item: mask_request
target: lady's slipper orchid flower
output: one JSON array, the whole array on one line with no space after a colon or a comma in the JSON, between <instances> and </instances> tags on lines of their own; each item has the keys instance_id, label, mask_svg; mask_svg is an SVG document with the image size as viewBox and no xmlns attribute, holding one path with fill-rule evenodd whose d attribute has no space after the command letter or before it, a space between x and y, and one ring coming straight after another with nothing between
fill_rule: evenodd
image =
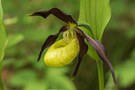
<instances>
[{"instance_id":1,"label":"lady's slipper orchid flower","mask_svg":"<svg viewBox=\"0 0 135 90\"><path fill-rule=\"evenodd\" d=\"M86 55L88 48L88 46L85 41L85 38L87 42L91 44L96 51L101 60L108 65L112 74L114 82L116 82L114 71L112 66L107 56L106 51L103 45L103 44L98 41L93 39L86 34L80 29L78 27L80 26L77 23L71 16L64 13L60 10L57 8L53 8L48 11L42 11L33 13L32 16L41 16L45 18L52 14L58 18L66 23L68 23L62 27L61 28L58 33L54 34L56 35L51 35L47 38L42 46L41 50L39 54L38 60L36 61L39 61L43 51L47 48L50 47L46 53L44 57L44 59L45 63L49 66L58 67L64 66L64 65L68 64L73 61L75 57L78 56L78 62L73 73L73 77L75 77L79 68L81 62L84 55L85 53ZM63 31L63 39L59 40L60 41L55 42L58 37L60 33L62 33Z\"/></svg>"}]
</instances>

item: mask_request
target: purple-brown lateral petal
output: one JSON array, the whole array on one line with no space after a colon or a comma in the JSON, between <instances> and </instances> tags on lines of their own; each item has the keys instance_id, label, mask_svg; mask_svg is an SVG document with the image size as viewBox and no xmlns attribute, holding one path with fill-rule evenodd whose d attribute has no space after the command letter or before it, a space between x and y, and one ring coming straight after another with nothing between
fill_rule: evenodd
<instances>
[{"instance_id":1,"label":"purple-brown lateral petal","mask_svg":"<svg viewBox=\"0 0 135 90\"><path fill-rule=\"evenodd\" d=\"M76 25L76 21L70 16L72 15L68 15L64 13L64 12L57 8L53 8L47 11L41 11L33 13L31 16L41 16L45 18L49 16L51 14L52 14L61 20L67 23L71 22L69 23L75 23Z\"/></svg>"},{"instance_id":2,"label":"purple-brown lateral petal","mask_svg":"<svg viewBox=\"0 0 135 90\"><path fill-rule=\"evenodd\" d=\"M78 56L78 61L72 76L73 79L75 77L79 69L81 61L82 61L83 56L87 53L88 47L84 40L84 37L77 33L76 32L77 36L78 40L79 40L80 50Z\"/></svg>"},{"instance_id":3,"label":"purple-brown lateral petal","mask_svg":"<svg viewBox=\"0 0 135 90\"><path fill-rule=\"evenodd\" d=\"M62 27L59 32L54 35L50 35L44 42L40 51L37 61L39 61L41 57L42 53L44 50L45 49L49 47L55 42L58 37L60 33L66 31L68 28L66 25Z\"/></svg>"},{"instance_id":4,"label":"purple-brown lateral petal","mask_svg":"<svg viewBox=\"0 0 135 90\"><path fill-rule=\"evenodd\" d=\"M86 38L86 39L95 49L98 55L101 59L102 61L103 59L103 62L107 64L110 69L110 71L111 71L114 82L115 84L116 82L116 77L114 71L114 70L111 63L110 62L106 52L105 48L102 43L101 43L98 41L93 39L87 35L83 33L80 29L77 28L77 32L81 35Z\"/></svg>"},{"instance_id":5,"label":"purple-brown lateral petal","mask_svg":"<svg viewBox=\"0 0 135 90\"><path fill-rule=\"evenodd\" d=\"M98 55L101 59L102 61L103 59L103 62L107 64L110 69L110 71L111 71L114 82L115 84L116 82L116 77L114 71L114 70L111 63L110 62L108 57L106 53L106 51L103 45L98 41L93 39L87 35L85 35L86 39L90 44L91 42L91 44L95 49Z\"/></svg>"}]
</instances>

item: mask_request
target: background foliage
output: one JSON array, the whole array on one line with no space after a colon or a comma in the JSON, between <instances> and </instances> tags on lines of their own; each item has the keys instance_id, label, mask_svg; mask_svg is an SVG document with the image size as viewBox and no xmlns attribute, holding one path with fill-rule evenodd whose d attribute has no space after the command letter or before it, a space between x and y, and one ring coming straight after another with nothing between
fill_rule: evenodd
<instances>
[{"instance_id":1,"label":"background foliage","mask_svg":"<svg viewBox=\"0 0 135 90\"><path fill-rule=\"evenodd\" d=\"M72 82L71 78L70 78L73 70L76 63L76 59L71 65L66 66L62 68L51 68L44 65L43 58L38 64L36 61L40 48L44 40L48 35L56 33L56 32L64 23L60 21L53 16L51 16L45 20L40 17L30 17L29 15L36 11L42 10L46 10L53 7L57 7L70 14L76 18L77 21L79 10L79 1L77 0L19 0L3 0L2 5L3 3L4 15L4 22L5 22L8 35L9 42L6 50L5 57L3 63L3 77L5 88L7 90L42 90L53 89L76 90L97 90L98 86L98 77L97 73L96 62L87 55L86 54L84 58L77 76ZM135 90L135 74L134 70L135 62L135 0L111 0L112 12L112 17L104 34L103 42L107 49L108 54L115 69L118 79L120 90ZM108 73L108 69L105 65L105 79L106 89L113 87L112 83L112 79Z\"/></svg>"}]
</instances>

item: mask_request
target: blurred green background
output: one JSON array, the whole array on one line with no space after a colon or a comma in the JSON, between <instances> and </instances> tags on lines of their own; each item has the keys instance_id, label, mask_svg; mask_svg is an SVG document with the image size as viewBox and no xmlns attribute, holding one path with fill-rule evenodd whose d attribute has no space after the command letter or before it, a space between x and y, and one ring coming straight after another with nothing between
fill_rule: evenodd
<instances>
[{"instance_id":1,"label":"blurred green background","mask_svg":"<svg viewBox=\"0 0 135 90\"><path fill-rule=\"evenodd\" d=\"M72 15L77 21L79 13L79 0L2 0L3 7L4 13L4 23L5 21L8 37L8 45L5 53L5 57L3 63L3 74L2 72L4 82L5 90L98 90L98 76L97 71L96 62L87 55L84 57L77 76L74 80L71 80L71 76L73 71L76 64L76 60L71 64L61 68L51 68L46 66L43 61L43 56L37 64L36 60L42 44L49 34L55 34L64 23L57 19L53 16L48 17L46 20L40 17L34 17L28 16L36 11L45 10L55 7L59 8L67 13ZM118 83L120 90L135 90L135 32L135 0L111 0L112 13L112 17L104 33L103 42L107 49L108 54L115 69L116 74L118 78ZM110 89L114 86L108 69L104 64L105 80L105 86L106 90L116 90L114 89Z\"/></svg>"}]
</instances>

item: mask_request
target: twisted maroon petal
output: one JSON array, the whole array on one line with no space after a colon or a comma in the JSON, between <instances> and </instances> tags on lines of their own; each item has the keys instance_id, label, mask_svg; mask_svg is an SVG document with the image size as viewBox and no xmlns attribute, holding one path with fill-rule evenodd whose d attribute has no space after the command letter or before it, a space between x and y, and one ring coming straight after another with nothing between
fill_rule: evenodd
<instances>
[{"instance_id":1,"label":"twisted maroon petal","mask_svg":"<svg viewBox=\"0 0 135 90\"><path fill-rule=\"evenodd\" d=\"M93 47L96 51L98 55L104 63L108 64L107 65L110 69L114 82L115 84L116 82L116 77L114 71L114 70L111 63L110 62L106 52L105 48L102 43L101 43L98 41L93 39L86 34L85 34L78 28L76 31L85 38L86 38L86 39Z\"/></svg>"},{"instance_id":2,"label":"twisted maroon petal","mask_svg":"<svg viewBox=\"0 0 135 90\"><path fill-rule=\"evenodd\" d=\"M41 11L33 13L31 16L41 16L45 18L49 16L51 14L52 14L61 20L67 23L70 23L68 22L77 24L75 20L70 16L72 15L68 15L59 9L57 8L53 8L47 11Z\"/></svg>"},{"instance_id":3,"label":"twisted maroon petal","mask_svg":"<svg viewBox=\"0 0 135 90\"><path fill-rule=\"evenodd\" d=\"M77 35L77 37L79 41L80 50L78 56L78 61L74 71L72 77L73 78L76 76L80 66L83 56L87 53L88 49L88 47L84 40L84 37L82 36L78 33L76 33Z\"/></svg>"}]
</instances>

